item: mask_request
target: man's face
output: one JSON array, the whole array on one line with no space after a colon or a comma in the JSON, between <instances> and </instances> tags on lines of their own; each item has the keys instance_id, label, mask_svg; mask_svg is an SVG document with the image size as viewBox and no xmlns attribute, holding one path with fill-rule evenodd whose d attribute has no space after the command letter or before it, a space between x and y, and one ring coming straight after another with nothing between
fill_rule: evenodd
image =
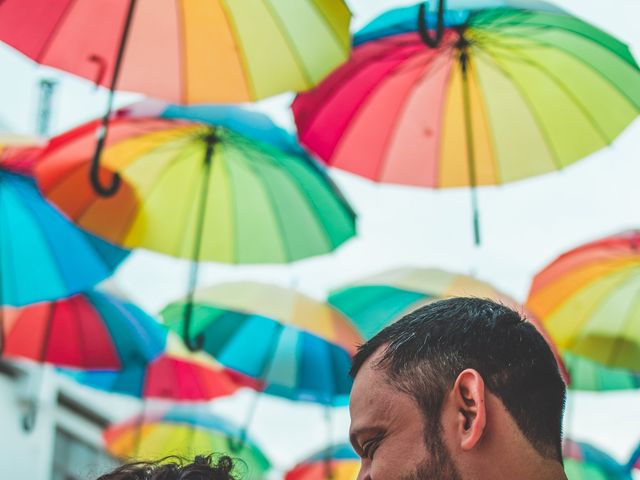
<instances>
[{"instance_id":1,"label":"man's face","mask_svg":"<svg viewBox=\"0 0 640 480\"><path fill-rule=\"evenodd\" d=\"M414 400L408 395L396 389L388 383L383 371L371 367L372 362L376 361L380 354L374 354L363 366L355 378L350 401L350 413L351 417L350 438L357 453L361 456L362 462L358 480L460 480L453 462L440 436L440 419L433 419L433 424L425 426L425 419ZM425 435L429 435L429 447L425 441ZM430 435L424 432L437 432Z\"/></svg>"}]
</instances>

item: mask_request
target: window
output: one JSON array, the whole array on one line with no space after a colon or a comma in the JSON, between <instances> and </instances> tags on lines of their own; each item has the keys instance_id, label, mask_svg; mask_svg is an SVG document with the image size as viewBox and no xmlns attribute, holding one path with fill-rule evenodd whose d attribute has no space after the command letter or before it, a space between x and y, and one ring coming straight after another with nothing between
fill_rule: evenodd
<instances>
[{"instance_id":1,"label":"window","mask_svg":"<svg viewBox=\"0 0 640 480\"><path fill-rule=\"evenodd\" d=\"M83 480L96 478L100 475L113 469L118 465L117 461L106 453L100 450L62 429L57 428L55 435L54 454L52 476L52 480Z\"/></svg>"}]
</instances>

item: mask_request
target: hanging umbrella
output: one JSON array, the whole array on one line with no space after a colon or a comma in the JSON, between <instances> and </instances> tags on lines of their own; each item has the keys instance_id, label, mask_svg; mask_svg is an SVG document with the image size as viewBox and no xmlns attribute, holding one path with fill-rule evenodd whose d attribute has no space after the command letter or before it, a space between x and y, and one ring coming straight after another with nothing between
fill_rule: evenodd
<instances>
[{"instance_id":1,"label":"hanging umbrella","mask_svg":"<svg viewBox=\"0 0 640 480\"><path fill-rule=\"evenodd\" d=\"M120 369L130 362L143 361L155 358L165 349L167 332L157 321L132 304L122 302L112 296L95 291L90 291L64 299L34 304L18 308L4 307L5 353L6 357L25 358L62 367L109 370Z\"/></svg>"},{"instance_id":2,"label":"hanging umbrella","mask_svg":"<svg viewBox=\"0 0 640 480\"><path fill-rule=\"evenodd\" d=\"M568 387L573 390L606 392L613 391L636 389L640 389L640 373L633 372L625 369L607 367L599 363L582 356L576 355L566 351L562 356L563 361L569 375L570 381Z\"/></svg>"},{"instance_id":3,"label":"hanging umbrella","mask_svg":"<svg viewBox=\"0 0 640 480\"><path fill-rule=\"evenodd\" d=\"M640 291L640 232L630 231L598 240L576 248L562 255L535 276L531 288L526 306L540 319L560 350L584 356L607 366L640 371L640 304L638 300Z\"/></svg>"},{"instance_id":4,"label":"hanging umbrella","mask_svg":"<svg viewBox=\"0 0 640 480\"><path fill-rule=\"evenodd\" d=\"M577 442L569 439L565 439L563 447L564 467L568 480L632 480L631 476L625 468L619 464L607 454L590 445L583 442Z\"/></svg>"},{"instance_id":5,"label":"hanging umbrella","mask_svg":"<svg viewBox=\"0 0 640 480\"><path fill-rule=\"evenodd\" d=\"M540 2L480 1L471 9L443 12L444 0L440 0L441 17L435 26L423 5L389 11L355 35L352 59L337 69L316 88L297 97L292 106L302 143L318 154L327 164L376 181L434 188L471 186L475 241L480 243L476 186L501 184L561 169L607 145L636 118L640 109L640 71L628 47L612 36L567 13ZM449 2L454 8L471 2Z\"/></svg>"},{"instance_id":6,"label":"hanging umbrella","mask_svg":"<svg viewBox=\"0 0 640 480\"><path fill-rule=\"evenodd\" d=\"M107 111L97 130L98 144L92 160L91 181L98 194L110 196L118 190L120 179L116 176L108 183L100 183L99 160L109 126L108 122L116 89L129 90L179 103L238 102L255 100L290 90L300 91L310 88L347 57L350 47L349 25L350 13L343 1L306 0L295 2L241 2L226 0L187 2L180 0L132 0L116 2L105 0L61 0L53 4L48 0L4 0L0 5L0 39L39 63L55 67L89 79L110 89Z\"/></svg>"},{"instance_id":7,"label":"hanging umbrella","mask_svg":"<svg viewBox=\"0 0 640 480\"><path fill-rule=\"evenodd\" d=\"M290 399L330 405L347 403L351 385L349 376L350 356L361 339L345 318L329 306L306 297L294 291L274 286L254 283L242 282L224 284L195 292L191 336L201 338L202 348L225 366L257 380L266 393ZM171 330L184 332L184 300L166 306L160 314L164 322Z\"/></svg>"},{"instance_id":8,"label":"hanging umbrella","mask_svg":"<svg viewBox=\"0 0 640 480\"><path fill-rule=\"evenodd\" d=\"M190 296L195 288L200 260L234 263L288 262L331 251L355 234L354 214L324 172L305 154L280 150L266 143L253 141L227 128L178 120L139 118L121 118L113 120L103 165L122 173L126 187L110 198L96 197L83 179L89 164L93 126L88 124L52 140L39 162L36 171L41 188L51 200L80 225L120 245L131 247L143 247L179 257L190 258L193 266L189 288Z\"/></svg>"},{"instance_id":9,"label":"hanging umbrella","mask_svg":"<svg viewBox=\"0 0 640 480\"><path fill-rule=\"evenodd\" d=\"M18 306L65 297L88 289L108 277L126 256L127 252L79 229L43 198L31 178L0 170L0 258L0 305L11 305ZM2 309L0 308L0 355L5 347Z\"/></svg>"},{"instance_id":10,"label":"hanging umbrella","mask_svg":"<svg viewBox=\"0 0 640 480\"><path fill-rule=\"evenodd\" d=\"M360 469L360 459L349 444L340 444L329 448L318 453L304 460L298 464L290 471L285 475L284 480L323 480L327 479L338 480L356 480ZM330 458L329 471L327 471L326 458Z\"/></svg>"},{"instance_id":11,"label":"hanging umbrella","mask_svg":"<svg viewBox=\"0 0 640 480\"><path fill-rule=\"evenodd\" d=\"M568 377L556 348L535 316L524 310L523 306L516 301L485 282L469 276L433 268L407 268L391 270L360 280L331 292L328 301L352 321L364 338L369 339L386 326L412 311L427 303L440 299L461 296L469 296L492 299L523 313L546 339L555 356L562 374L566 381Z\"/></svg>"},{"instance_id":12,"label":"hanging umbrella","mask_svg":"<svg viewBox=\"0 0 640 480\"><path fill-rule=\"evenodd\" d=\"M233 394L241 387L246 386L256 389L259 385L247 377L223 368L216 362L201 354L197 355L179 352L174 345L153 359L134 358L117 370L63 370L64 373L83 385L107 392L135 397L143 400L150 399L161 399L184 402L202 402ZM169 336L169 344L179 345L179 340Z\"/></svg>"},{"instance_id":13,"label":"hanging umbrella","mask_svg":"<svg viewBox=\"0 0 640 480\"><path fill-rule=\"evenodd\" d=\"M201 409L175 407L165 413L154 417L147 416L142 422L137 418L109 427L103 434L106 450L119 458L155 459L173 455L193 458L194 455L211 453L228 455L241 460L243 464L238 464L234 473L244 479L251 480L263 479L271 466L269 461L257 446L251 441L246 442L239 451L231 451L228 446L228 440L237 434L238 428L221 418Z\"/></svg>"}]
</instances>

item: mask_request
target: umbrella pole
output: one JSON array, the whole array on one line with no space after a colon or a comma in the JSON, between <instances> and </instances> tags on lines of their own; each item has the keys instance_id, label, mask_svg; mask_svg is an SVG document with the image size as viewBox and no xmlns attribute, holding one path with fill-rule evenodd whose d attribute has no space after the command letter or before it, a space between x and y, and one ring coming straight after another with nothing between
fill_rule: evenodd
<instances>
[{"instance_id":1,"label":"umbrella pole","mask_svg":"<svg viewBox=\"0 0 640 480\"><path fill-rule=\"evenodd\" d=\"M190 271L188 289L187 300L184 308L183 327L183 338L184 342L190 351L197 351L201 350L204 342L204 338L203 334L198 334L193 340L191 337L191 324L193 313L195 291L197 284L201 251L202 240L204 229L205 217L212 164L214 148L218 140L213 129L205 138L206 146L204 162L204 169L200 191L200 196L198 205L197 220L194 241L194 246Z\"/></svg>"},{"instance_id":2,"label":"umbrella pole","mask_svg":"<svg viewBox=\"0 0 640 480\"><path fill-rule=\"evenodd\" d=\"M119 188L121 181L119 173L115 172L112 177L109 185L105 186L100 182L100 160L108 132L109 126L109 121L113 107L113 103L121 66L124 55L137 0L130 0L117 54L110 84L106 112L102 118L100 127L96 131L96 137L97 141L95 150L92 159L89 178L92 186L96 193L104 197L110 197L116 194ZM102 72L105 67L105 60L96 55L93 55L88 59L98 64Z\"/></svg>"},{"instance_id":3,"label":"umbrella pole","mask_svg":"<svg viewBox=\"0 0 640 480\"><path fill-rule=\"evenodd\" d=\"M468 75L469 66L468 43L462 33L459 41L460 57L459 56L462 77L463 103L468 167L471 192L471 202L473 221L474 243L477 248L481 243L479 211L477 193L477 180L473 128L471 114L471 104Z\"/></svg>"}]
</instances>

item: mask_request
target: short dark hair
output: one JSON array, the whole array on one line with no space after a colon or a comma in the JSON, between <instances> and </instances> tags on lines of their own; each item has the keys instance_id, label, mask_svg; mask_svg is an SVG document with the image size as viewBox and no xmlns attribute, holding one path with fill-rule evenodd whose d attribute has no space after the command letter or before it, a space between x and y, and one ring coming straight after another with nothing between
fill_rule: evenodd
<instances>
[{"instance_id":1,"label":"short dark hair","mask_svg":"<svg viewBox=\"0 0 640 480\"><path fill-rule=\"evenodd\" d=\"M190 462L180 457L167 457L157 461L143 461L126 464L119 467L110 473L101 476L96 480L240 480L233 472L236 463L228 456L201 455L195 457L194 461Z\"/></svg>"},{"instance_id":2,"label":"short dark hair","mask_svg":"<svg viewBox=\"0 0 640 480\"><path fill-rule=\"evenodd\" d=\"M440 418L444 397L452 388L459 374L466 368L473 368L480 373L488 390L500 399L526 438L541 455L562 461L562 419L565 403L566 387L551 349L534 325L512 309L487 299L464 297L456 297L427 304L388 326L360 347L353 360L351 375L354 379L362 366L381 346L386 349L373 367L383 370L389 382L395 387L414 398L428 420ZM439 433L440 426L438 421L438 429L430 433Z\"/></svg>"}]
</instances>

